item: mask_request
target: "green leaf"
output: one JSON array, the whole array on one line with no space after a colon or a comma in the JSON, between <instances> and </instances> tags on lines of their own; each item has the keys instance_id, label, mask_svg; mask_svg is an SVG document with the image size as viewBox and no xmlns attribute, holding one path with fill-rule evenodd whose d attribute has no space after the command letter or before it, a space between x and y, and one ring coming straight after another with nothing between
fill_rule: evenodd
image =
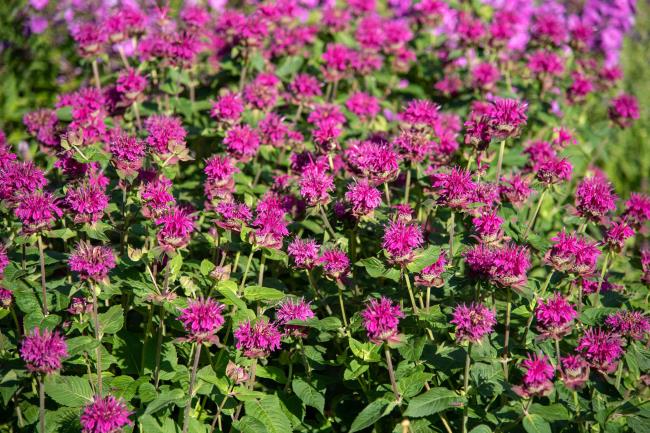
<instances>
[{"instance_id":1,"label":"green leaf","mask_svg":"<svg viewBox=\"0 0 650 433\"><path fill-rule=\"evenodd\" d=\"M181 389L177 388L169 391L165 391L160 393L155 399L148 404L146 408L144 413L150 415L167 406L178 401L185 401L186 394Z\"/></svg>"},{"instance_id":2,"label":"green leaf","mask_svg":"<svg viewBox=\"0 0 650 433\"><path fill-rule=\"evenodd\" d=\"M200 271L202 275L207 276L215 267L215 265L209 260L205 259L201 261L200 267Z\"/></svg>"},{"instance_id":3,"label":"green leaf","mask_svg":"<svg viewBox=\"0 0 650 433\"><path fill-rule=\"evenodd\" d=\"M249 415L246 415L238 421L232 424L242 433L269 433L265 426L263 422L256 418Z\"/></svg>"},{"instance_id":4,"label":"green leaf","mask_svg":"<svg viewBox=\"0 0 650 433\"><path fill-rule=\"evenodd\" d=\"M304 61L302 57L296 56L289 56L283 60L275 71L276 75L282 79L286 78L294 74L299 70L302 65Z\"/></svg>"},{"instance_id":5,"label":"green leaf","mask_svg":"<svg viewBox=\"0 0 650 433\"><path fill-rule=\"evenodd\" d=\"M416 397L411 400L407 409L404 415L414 417L422 417L434 414L450 408L457 408L462 407L466 400L465 398L446 388L433 388L426 392Z\"/></svg>"},{"instance_id":6,"label":"green leaf","mask_svg":"<svg viewBox=\"0 0 650 433\"><path fill-rule=\"evenodd\" d=\"M244 296L247 300L255 302L260 301L274 302L282 299L286 296L284 293L276 289L266 287L258 286L249 286L244 289Z\"/></svg>"},{"instance_id":7,"label":"green leaf","mask_svg":"<svg viewBox=\"0 0 650 433\"><path fill-rule=\"evenodd\" d=\"M170 277L172 281L175 281L178 277L183 264L183 258L181 254L176 254L169 263L168 266L170 266Z\"/></svg>"},{"instance_id":8,"label":"green leaf","mask_svg":"<svg viewBox=\"0 0 650 433\"><path fill-rule=\"evenodd\" d=\"M409 398L421 392L423 388L425 383L432 379L433 374L417 371L412 374L397 381L398 389L399 387L400 392L404 397Z\"/></svg>"},{"instance_id":9,"label":"green leaf","mask_svg":"<svg viewBox=\"0 0 650 433\"><path fill-rule=\"evenodd\" d=\"M122 327L124 323L124 319L123 310L121 306L112 306L108 311L99 315L100 328L102 335L110 334L114 334L118 332Z\"/></svg>"},{"instance_id":10,"label":"green leaf","mask_svg":"<svg viewBox=\"0 0 650 433\"><path fill-rule=\"evenodd\" d=\"M322 415L324 412L325 399L322 393L310 383L306 382L301 378L295 378L292 383L292 388L294 392L306 406L310 406L316 408Z\"/></svg>"},{"instance_id":11,"label":"green leaf","mask_svg":"<svg viewBox=\"0 0 650 433\"><path fill-rule=\"evenodd\" d=\"M371 403L359 413L352 423L349 433L353 433L364 429L372 425L384 416L390 413L397 403L384 399L378 399Z\"/></svg>"},{"instance_id":12,"label":"green leaf","mask_svg":"<svg viewBox=\"0 0 650 433\"><path fill-rule=\"evenodd\" d=\"M552 433L549 423L543 419L540 415L534 414L529 414L524 417L523 422L523 426L527 433Z\"/></svg>"},{"instance_id":13,"label":"green leaf","mask_svg":"<svg viewBox=\"0 0 650 433\"><path fill-rule=\"evenodd\" d=\"M477 426L470 431L470 433L492 433L492 430L487 425L483 424Z\"/></svg>"},{"instance_id":14,"label":"green leaf","mask_svg":"<svg viewBox=\"0 0 650 433\"><path fill-rule=\"evenodd\" d=\"M245 402L245 408L246 414L254 417L263 423L269 433L286 433L291 432L291 423L283 411L279 399L276 395L267 395L258 400L250 400Z\"/></svg>"},{"instance_id":15,"label":"green leaf","mask_svg":"<svg viewBox=\"0 0 650 433\"><path fill-rule=\"evenodd\" d=\"M419 272L426 267L431 265L437 261L440 255L440 247L431 245L429 247L417 256L415 260L408 264L407 267L410 272L415 273Z\"/></svg>"},{"instance_id":16,"label":"green leaf","mask_svg":"<svg viewBox=\"0 0 650 433\"><path fill-rule=\"evenodd\" d=\"M386 269L382 261L375 257L371 257L359 261L357 264L365 268L367 273L373 278L386 278L398 282L400 278L400 271L392 268Z\"/></svg>"},{"instance_id":17,"label":"green leaf","mask_svg":"<svg viewBox=\"0 0 650 433\"><path fill-rule=\"evenodd\" d=\"M220 281L217 287L217 291L223 295L226 300L224 303L236 306L239 310L246 310L247 308L246 304L241 300L237 294L237 284L233 281Z\"/></svg>"},{"instance_id":18,"label":"green leaf","mask_svg":"<svg viewBox=\"0 0 650 433\"><path fill-rule=\"evenodd\" d=\"M56 378L47 378L45 384L45 391L48 396L61 405L69 407L80 407L90 403L93 399L93 391L88 380L83 378L74 376L66 377L61 376Z\"/></svg>"},{"instance_id":19,"label":"green leaf","mask_svg":"<svg viewBox=\"0 0 650 433\"><path fill-rule=\"evenodd\" d=\"M529 413L539 415L547 421L551 422L555 421L559 421L570 420L571 416L568 411L566 407L560 404L556 404L544 405L536 403L531 405L531 408L529 409Z\"/></svg>"},{"instance_id":20,"label":"green leaf","mask_svg":"<svg viewBox=\"0 0 650 433\"><path fill-rule=\"evenodd\" d=\"M381 346L370 342L362 343L352 338L349 338L349 346L354 355L358 358L366 362L378 362L381 360L381 356L379 353Z\"/></svg>"}]
</instances>

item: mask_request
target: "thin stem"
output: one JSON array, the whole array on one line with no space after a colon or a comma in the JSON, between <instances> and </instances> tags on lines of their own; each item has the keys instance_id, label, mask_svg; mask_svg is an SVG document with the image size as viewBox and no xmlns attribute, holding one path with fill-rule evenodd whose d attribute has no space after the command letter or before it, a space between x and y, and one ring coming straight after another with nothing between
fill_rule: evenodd
<instances>
[{"instance_id":1,"label":"thin stem","mask_svg":"<svg viewBox=\"0 0 650 433\"><path fill-rule=\"evenodd\" d=\"M384 190L387 206L390 206L391 198L390 199L390 194L388 182L386 182L382 185L384 185Z\"/></svg>"},{"instance_id":2,"label":"thin stem","mask_svg":"<svg viewBox=\"0 0 650 433\"><path fill-rule=\"evenodd\" d=\"M497 185L500 183L501 174L502 168L503 158L506 144L506 140L504 140L500 142L499 154L498 157L496 176L495 181Z\"/></svg>"},{"instance_id":3,"label":"thin stem","mask_svg":"<svg viewBox=\"0 0 650 433\"><path fill-rule=\"evenodd\" d=\"M471 342L468 344L465 361L465 366L463 380L463 389L464 395L467 399L469 384L469 379L471 360L471 350L472 346ZM467 432L468 415L468 404L465 404L463 413L462 432L465 433Z\"/></svg>"},{"instance_id":4,"label":"thin stem","mask_svg":"<svg viewBox=\"0 0 650 433\"><path fill-rule=\"evenodd\" d=\"M133 104L133 108L136 119L136 125L138 130L140 130L142 129L142 125L139 107L139 105L137 101L134 101Z\"/></svg>"},{"instance_id":5,"label":"thin stem","mask_svg":"<svg viewBox=\"0 0 650 433\"><path fill-rule=\"evenodd\" d=\"M427 286L426 295L426 302L425 304L426 312L429 313L430 309L431 289L431 286L429 285Z\"/></svg>"},{"instance_id":6,"label":"thin stem","mask_svg":"<svg viewBox=\"0 0 650 433\"><path fill-rule=\"evenodd\" d=\"M418 314L418 309L416 304L414 295L412 289L408 273L403 271L404 280L405 280L409 296L412 306L413 310L415 314Z\"/></svg>"},{"instance_id":7,"label":"thin stem","mask_svg":"<svg viewBox=\"0 0 650 433\"><path fill-rule=\"evenodd\" d=\"M221 431L222 430L221 421L221 414L223 410L233 388L229 387L227 392L223 399L218 407L217 411L215 414L209 433L213 433L216 427L217 423L219 424L219 430Z\"/></svg>"},{"instance_id":8,"label":"thin stem","mask_svg":"<svg viewBox=\"0 0 650 433\"><path fill-rule=\"evenodd\" d=\"M318 205L318 210L322 220L324 224L332 239L335 239L335 232L330 223L324 210L322 206Z\"/></svg>"},{"instance_id":9,"label":"thin stem","mask_svg":"<svg viewBox=\"0 0 650 433\"><path fill-rule=\"evenodd\" d=\"M411 171L410 167L407 167L406 172L406 178L405 191L403 201L405 204L409 202L409 198L411 179Z\"/></svg>"},{"instance_id":10,"label":"thin stem","mask_svg":"<svg viewBox=\"0 0 650 433\"><path fill-rule=\"evenodd\" d=\"M246 281L250 268L253 256L255 252L255 248L252 248L247 260L247 262L244 273L242 277L242 280L240 284L239 291L241 292L245 286Z\"/></svg>"},{"instance_id":11,"label":"thin stem","mask_svg":"<svg viewBox=\"0 0 650 433\"><path fill-rule=\"evenodd\" d=\"M547 277L545 282L540 291L539 297L535 293L535 297L531 311L531 315L529 317L523 334L522 343L526 346L526 341L527 335L530 329L532 322L534 318L534 315L538 300L540 298L543 297L547 289L554 274L554 270L552 270Z\"/></svg>"},{"instance_id":12,"label":"thin stem","mask_svg":"<svg viewBox=\"0 0 650 433\"><path fill-rule=\"evenodd\" d=\"M90 280L90 290L92 295L93 301L93 309L92 311L94 327L95 338L99 344L96 350L96 360L97 382L97 392L100 397L103 393L102 388L102 375L101 352L101 342L102 336L100 331L98 313L98 304L97 293L93 283Z\"/></svg>"},{"instance_id":13,"label":"thin stem","mask_svg":"<svg viewBox=\"0 0 650 433\"><path fill-rule=\"evenodd\" d=\"M42 238L40 235L37 238L39 252L39 256L41 276L42 301L42 311L44 316L47 316L49 314L47 301L46 282L45 267L44 252L44 248Z\"/></svg>"},{"instance_id":14,"label":"thin stem","mask_svg":"<svg viewBox=\"0 0 650 433\"><path fill-rule=\"evenodd\" d=\"M183 426L182 432L187 433L189 426L189 420L192 400L194 391L194 384L198 367L202 345L199 343L197 343L194 358L190 379L188 394L188 401L184 411Z\"/></svg>"},{"instance_id":15,"label":"thin stem","mask_svg":"<svg viewBox=\"0 0 650 433\"><path fill-rule=\"evenodd\" d=\"M258 286L263 286L264 275L266 259L266 257L263 252L262 254L259 271L258 280Z\"/></svg>"},{"instance_id":16,"label":"thin stem","mask_svg":"<svg viewBox=\"0 0 650 433\"><path fill-rule=\"evenodd\" d=\"M343 296L343 283L339 280L337 279L338 294L341 311L343 322L346 329L348 328L348 323L346 314L344 301Z\"/></svg>"},{"instance_id":17,"label":"thin stem","mask_svg":"<svg viewBox=\"0 0 650 433\"><path fill-rule=\"evenodd\" d=\"M38 378L39 394L39 424L41 433L46 433L45 426L45 395L44 378L44 374L39 374Z\"/></svg>"},{"instance_id":18,"label":"thin stem","mask_svg":"<svg viewBox=\"0 0 650 433\"><path fill-rule=\"evenodd\" d=\"M594 300L594 305L595 307L599 307L600 303L600 293L603 282L608 269L609 261L610 257L610 253L608 252L605 256L603 263L600 277L595 295Z\"/></svg>"},{"instance_id":19,"label":"thin stem","mask_svg":"<svg viewBox=\"0 0 650 433\"><path fill-rule=\"evenodd\" d=\"M17 336L20 339L22 335L22 330L17 316L13 304L12 304L9 309L14 322L16 328Z\"/></svg>"},{"instance_id":20,"label":"thin stem","mask_svg":"<svg viewBox=\"0 0 650 433\"><path fill-rule=\"evenodd\" d=\"M164 305L160 305L160 324L159 322L156 350L154 377L155 388L157 391L159 386L160 364L160 359L161 355L162 343L164 331L164 323L166 312Z\"/></svg>"},{"instance_id":21,"label":"thin stem","mask_svg":"<svg viewBox=\"0 0 650 433\"><path fill-rule=\"evenodd\" d=\"M96 58L92 60L92 67L96 88L101 91L101 84L99 70Z\"/></svg>"},{"instance_id":22,"label":"thin stem","mask_svg":"<svg viewBox=\"0 0 650 433\"><path fill-rule=\"evenodd\" d=\"M308 378L311 378L311 368L307 357L305 351L302 337L298 337L298 343L301 354L301 355L303 362Z\"/></svg>"},{"instance_id":23,"label":"thin stem","mask_svg":"<svg viewBox=\"0 0 650 433\"><path fill-rule=\"evenodd\" d=\"M449 241L449 254L450 260L453 260L453 248L454 244L455 226L455 213L452 209L447 225L448 225Z\"/></svg>"},{"instance_id":24,"label":"thin stem","mask_svg":"<svg viewBox=\"0 0 650 433\"><path fill-rule=\"evenodd\" d=\"M387 367L391 384L391 386L395 396L397 402L401 402L401 395L400 395L396 380L389 347L387 344L384 344L384 348Z\"/></svg>"},{"instance_id":25,"label":"thin stem","mask_svg":"<svg viewBox=\"0 0 650 433\"><path fill-rule=\"evenodd\" d=\"M506 312L505 329L504 346L503 350L504 364L504 376L506 383L508 380L508 368L509 348L510 326L511 313L512 301L512 290L509 288L507 288L507 297Z\"/></svg>"},{"instance_id":26,"label":"thin stem","mask_svg":"<svg viewBox=\"0 0 650 433\"><path fill-rule=\"evenodd\" d=\"M330 317L333 313L331 307L327 303L320 292L316 284L315 280L313 276L312 270L306 268L306 274L307 272L309 282L311 287L314 292L314 299L322 301L325 309Z\"/></svg>"},{"instance_id":27,"label":"thin stem","mask_svg":"<svg viewBox=\"0 0 650 433\"><path fill-rule=\"evenodd\" d=\"M545 196L549 188L544 188L542 192L539 197L536 207L533 213L527 223L525 230L523 234L523 239L526 239L529 232L533 227L537 216L543 202Z\"/></svg>"}]
</instances>

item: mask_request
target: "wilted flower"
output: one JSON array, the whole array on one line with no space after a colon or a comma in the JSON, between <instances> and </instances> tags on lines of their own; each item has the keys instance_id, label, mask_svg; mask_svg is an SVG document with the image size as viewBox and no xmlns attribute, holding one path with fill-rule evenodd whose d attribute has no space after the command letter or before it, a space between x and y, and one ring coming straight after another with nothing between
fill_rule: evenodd
<instances>
[{"instance_id":1,"label":"wilted flower","mask_svg":"<svg viewBox=\"0 0 650 433\"><path fill-rule=\"evenodd\" d=\"M111 395L104 397L96 396L93 401L84 408L80 418L82 429L82 433L120 433L124 427L134 423L128 418L131 414L126 405L122 400L118 399Z\"/></svg>"},{"instance_id":2,"label":"wilted flower","mask_svg":"<svg viewBox=\"0 0 650 433\"><path fill-rule=\"evenodd\" d=\"M56 331L43 330L36 328L24 337L20 351L20 355L26 363L29 370L36 373L49 374L60 370L62 366L62 360L68 356L67 345L63 337Z\"/></svg>"},{"instance_id":3,"label":"wilted flower","mask_svg":"<svg viewBox=\"0 0 650 433\"><path fill-rule=\"evenodd\" d=\"M473 303L469 305L463 304L458 305L454 310L452 320L449 322L456 325L455 334L457 342L461 342L480 343L485 336L493 332L496 321L496 315L494 311L479 303Z\"/></svg>"},{"instance_id":4,"label":"wilted flower","mask_svg":"<svg viewBox=\"0 0 650 433\"><path fill-rule=\"evenodd\" d=\"M10 291L2 287L0 287L0 307L3 308L8 308L12 305L13 301L13 293Z\"/></svg>"},{"instance_id":5,"label":"wilted flower","mask_svg":"<svg viewBox=\"0 0 650 433\"><path fill-rule=\"evenodd\" d=\"M395 305L390 299L383 297L378 301L372 298L368 303L366 308L360 313L364 321L363 323L370 340L377 344L393 341L397 340L399 319L403 318L404 315L399 305Z\"/></svg>"},{"instance_id":6,"label":"wilted flower","mask_svg":"<svg viewBox=\"0 0 650 433\"><path fill-rule=\"evenodd\" d=\"M236 340L236 348L242 350L244 355L249 358L261 358L266 357L272 352L280 348L282 335L275 324L271 323L266 319L258 319L253 326L250 321L243 322L234 332L234 336Z\"/></svg>"}]
</instances>

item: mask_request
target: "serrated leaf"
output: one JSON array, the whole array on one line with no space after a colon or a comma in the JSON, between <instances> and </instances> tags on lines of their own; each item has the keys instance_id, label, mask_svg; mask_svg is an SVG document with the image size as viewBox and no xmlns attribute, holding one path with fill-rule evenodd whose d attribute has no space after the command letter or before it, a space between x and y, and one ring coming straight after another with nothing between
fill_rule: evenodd
<instances>
[{"instance_id":1,"label":"serrated leaf","mask_svg":"<svg viewBox=\"0 0 650 433\"><path fill-rule=\"evenodd\" d=\"M80 377L64 377L60 377L47 379L45 383L45 391L48 396L61 405L69 407L81 407L89 403L93 400L93 391L88 380Z\"/></svg>"},{"instance_id":2,"label":"serrated leaf","mask_svg":"<svg viewBox=\"0 0 650 433\"><path fill-rule=\"evenodd\" d=\"M101 333L104 335L109 334L114 334L120 331L124 323L124 319L123 310L121 306L112 306L105 313L99 314L99 320Z\"/></svg>"},{"instance_id":3,"label":"serrated leaf","mask_svg":"<svg viewBox=\"0 0 650 433\"><path fill-rule=\"evenodd\" d=\"M352 338L349 338L349 346L353 354L358 358L366 362L378 362L381 360L381 356L379 352L382 346L369 342L362 343Z\"/></svg>"},{"instance_id":4,"label":"serrated leaf","mask_svg":"<svg viewBox=\"0 0 650 433\"><path fill-rule=\"evenodd\" d=\"M353 433L364 429L372 425L384 416L391 412L397 403L395 402L384 399L379 399L372 402L359 413L352 423L349 433Z\"/></svg>"},{"instance_id":5,"label":"serrated leaf","mask_svg":"<svg viewBox=\"0 0 650 433\"><path fill-rule=\"evenodd\" d=\"M523 426L527 433L552 433L550 426L550 424L539 415L535 414L529 414L524 417L523 422Z\"/></svg>"},{"instance_id":6,"label":"serrated leaf","mask_svg":"<svg viewBox=\"0 0 650 433\"><path fill-rule=\"evenodd\" d=\"M431 415L450 408L459 408L466 402L465 398L446 388L433 388L425 393L413 398L409 403L408 407L404 415L414 417L422 417Z\"/></svg>"},{"instance_id":7,"label":"serrated leaf","mask_svg":"<svg viewBox=\"0 0 650 433\"><path fill-rule=\"evenodd\" d=\"M162 392L154 399L148 404L144 412L146 414L150 415L165 407L178 401L184 402L186 398L186 394L181 389L177 388L171 390Z\"/></svg>"},{"instance_id":8,"label":"serrated leaf","mask_svg":"<svg viewBox=\"0 0 650 433\"><path fill-rule=\"evenodd\" d=\"M284 293L276 289L266 287L258 286L249 286L244 289L244 297L248 300L254 302L263 301L270 302L274 302L282 299L286 296Z\"/></svg>"},{"instance_id":9,"label":"serrated leaf","mask_svg":"<svg viewBox=\"0 0 650 433\"><path fill-rule=\"evenodd\" d=\"M483 424L480 425L475 427L471 430L470 429L470 433L492 433L492 431L487 425Z\"/></svg>"},{"instance_id":10,"label":"serrated leaf","mask_svg":"<svg viewBox=\"0 0 650 433\"><path fill-rule=\"evenodd\" d=\"M295 378L292 383L292 388L294 392L306 406L310 406L316 408L322 415L324 412L325 399L319 390L310 383L305 381L301 378Z\"/></svg>"},{"instance_id":11,"label":"serrated leaf","mask_svg":"<svg viewBox=\"0 0 650 433\"><path fill-rule=\"evenodd\" d=\"M252 416L246 415L234 424L233 422L233 426L237 428L241 433L269 433L265 426L263 422Z\"/></svg>"},{"instance_id":12,"label":"serrated leaf","mask_svg":"<svg viewBox=\"0 0 650 433\"><path fill-rule=\"evenodd\" d=\"M246 414L254 417L263 423L269 433L286 433L291 431L291 423L283 411L278 397L274 395L268 395L256 400L250 400L245 402L245 408Z\"/></svg>"},{"instance_id":13,"label":"serrated leaf","mask_svg":"<svg viewBox=\"0 0 650 433\"><path fill-rule=\"evenodd\" d=\"M431 244L428 248L419 254L414 261L410 262L407 266L407 268L410 272L415 273L419 272L426 267L431 265L437 261L440 255L440 247Z\"/></svg>"}]
</instances>

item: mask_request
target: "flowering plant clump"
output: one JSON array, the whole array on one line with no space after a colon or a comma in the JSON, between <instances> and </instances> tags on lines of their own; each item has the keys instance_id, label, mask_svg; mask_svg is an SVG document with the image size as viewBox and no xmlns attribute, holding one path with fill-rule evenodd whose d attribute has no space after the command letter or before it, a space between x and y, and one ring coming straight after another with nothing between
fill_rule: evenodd
<instances>
[{"instance_id":1,"label":"flowering plant clump","mask_svg":"<svg viewBox=\"0 0 650 433\"><path fill-rule=\"evenodd\" d=\"M650 197L646 183L617 179L610 160L624 134L644 153L649 153L641 125L648 110L625 82L639 72L621 66L620 51L635 19L635 1L269 0L250 1L32 0L0 10L25 29L3 38L2 60L20 37L51 49L56 62L43 65L29 49L17 57L21 67L40 70L34 89L48 84L53 94L30 98L18 80L6 78L4 89L21 99L0 116L0 264L0 432L167 433L308 433L645 432L650 424Z\"/></svg>"}]
</instances>

